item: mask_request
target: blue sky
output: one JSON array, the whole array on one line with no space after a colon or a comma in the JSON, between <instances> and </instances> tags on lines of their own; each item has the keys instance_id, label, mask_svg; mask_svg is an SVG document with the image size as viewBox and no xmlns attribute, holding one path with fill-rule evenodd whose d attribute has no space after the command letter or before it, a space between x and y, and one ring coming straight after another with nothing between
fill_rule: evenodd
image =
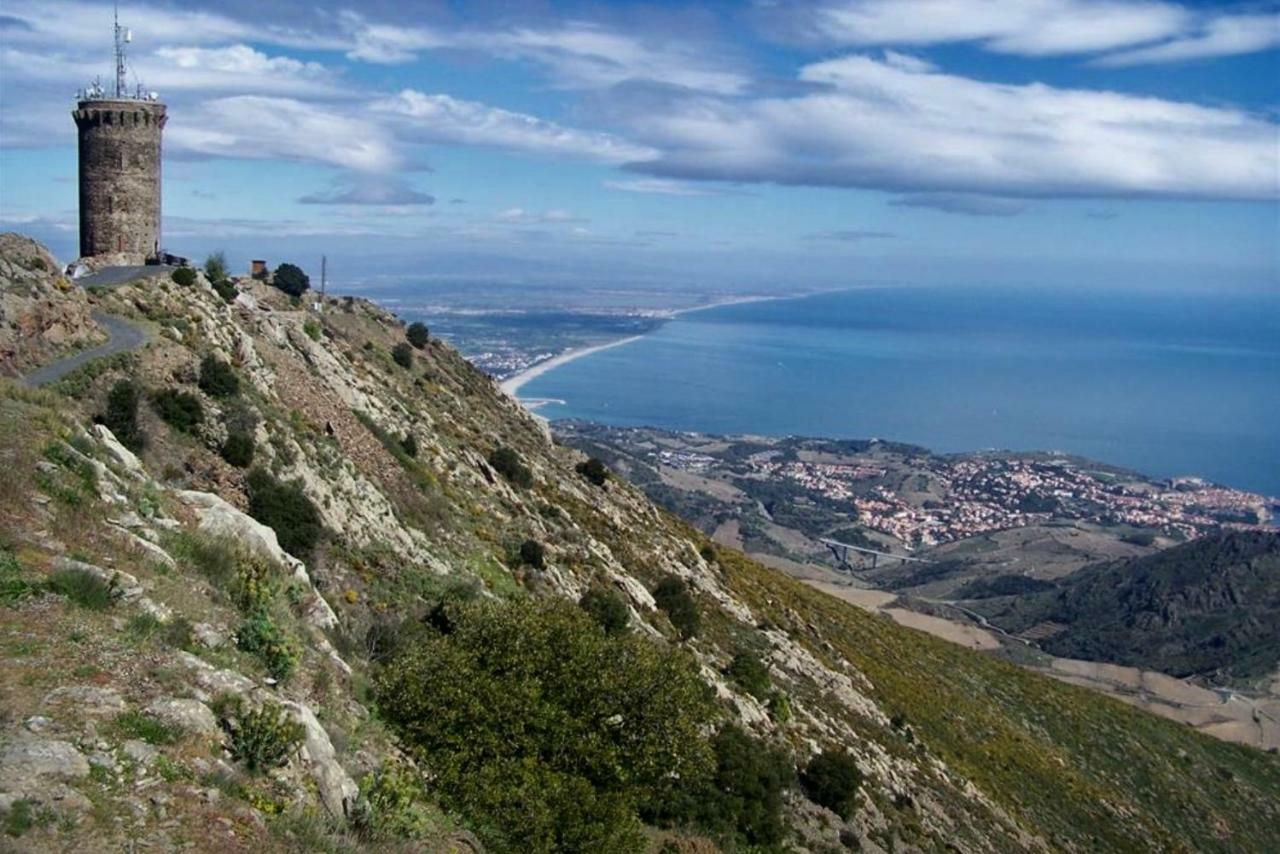
<instances>
[{"instance_id":1,"label":"blue sky","mask_svg":"<svg viewBox=\"0 0 1280 854\"><path fill-rule=\"evenodd\" d=\"M1150 0L774 0L723 4L231 2L125 3L120 17L134 32L130 61L137 81L159 92L171 111L165 135L165 244L195 257L225 247L237 264L252 256L307 260L327 251L342 282L492 278L751 289L898 281L1270 289L1280 287L1280 14L1275 3L1181 3ZM0 226L36 235L68 260L75 253L76 207L73 92L111 69L111 3L0 0Z\"/></svg>"}]
</instances>

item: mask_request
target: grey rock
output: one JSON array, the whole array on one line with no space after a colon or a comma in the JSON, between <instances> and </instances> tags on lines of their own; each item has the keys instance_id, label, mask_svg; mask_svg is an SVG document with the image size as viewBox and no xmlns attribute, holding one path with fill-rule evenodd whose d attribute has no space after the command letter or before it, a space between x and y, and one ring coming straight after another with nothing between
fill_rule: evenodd
<instances>
[{"instance_id":1,"label":"grey rock","mask_svg":"<svg viewBox=\"0 0 1280 854\"><path fill-rule=\"evenodd\" d=\"M128 600L135 599L143 594L143 589L137 578L130 574L112 569L107 569L63 556L59 556L53 560L53 569L58 570L71 570L83 572L98 578L102 581L109 584L114 582L120 599Z\"/></svg>"},{"instance_id":2,"label":"grey rock","mask_svg":"<svg viewBox=\"0 0 1280 854\"><path fill-rule=\"evenodd\" d=\"M90 685L73 685L56 688L44 698L42 706L60 708L82 717L96 717L113 716L126 710L126 703L119 693L113 689Z\"/></svg>"},{"instance_id":3,"label":"grey rock","mask_svg":"<svg viewBox=\"0 0 1280 854\"><path fill-rule=\"evenodd\" d=\"M43 778L70 780L86 777L91 767L84 755L71 743L58 740L33 739L13 742L5 745L0 755L0 788L15 789Z\"/></svg>"},{"instance_id":4,"label":"grey rock","mask_svg":"<svg viewBox=\"0 0 1280 854\"><path fill-rule=\"evenodd\" d=\"M25 728L30 732L35 733L39 733L48 729L52 722L49 718L39 715L35 715L26 719L24 723Z\"/></svg>"},{"instance_id":5,"label":"grey rock","mask_svg":"<svg viewBox=\"0 0 1280 854\"><path fill-rule=\"evenodd\" d=\"M154 701L145 708L148 713L170 725L178 727L186 731L205 735L218 733L219 729L214 713L203 703L196 699L174 698L162 698Z\"/></svg>"},{"instance_id":6,"label":"grey rock","mask_svg":"<svg viewBox=\"0 0 1280 854\"><path fill-rule=\"evenodd\" d=\"M130 740L125 742L122 749L125 755L142 767L149 767L159 755L158 749L140 740Z\"/></svg>"}]
</instances>

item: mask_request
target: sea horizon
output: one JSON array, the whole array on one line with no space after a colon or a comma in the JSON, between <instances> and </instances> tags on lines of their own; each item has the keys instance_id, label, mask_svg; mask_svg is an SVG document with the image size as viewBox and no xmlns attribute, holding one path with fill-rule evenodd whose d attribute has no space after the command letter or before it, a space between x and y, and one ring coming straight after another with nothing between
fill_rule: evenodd
<instances>
[{"instance_id":1,"label":"sea horizon","mask_svg":"<svg viewBox=\"0 0 1280 854\"><path fill-rule=\"evenodd\" d=\"M879 285L721 302L679 311L654 331L564 352L503 380L502 387L548 420L574 418L619 426L650 427L707 433L898 441L940 452L1064 453L1130 469L1155 478L1192 477L1280 498L1280 435L1265 428L1280 416L1280 406L1266 397L1280 363L1274 308L1280 308L1278 295L1254 292L1160 294L1093 290L1065 296L1061 289L1037 291L999 286ZM955 440L952 436L981 436L973 405L964 407L970 420L957 425L953 406L930 418L835 416L814 395L788 395L785 418L775 406L747 402L762 395L774 400L785 361L761 364L762 349L777 356L778 335L794 334L792 353L808 366L791 370L811 393L814 359L830 370L862 370L873 386L894 380L882 368L951 360L953 367L973 368L974 348L987 364L1022 369L987 377L997 386L1010 382L1004 397L1027 396L1043 410L1014 429L992 429L993 442ZM1097 361L1113 355L1120 370L1111 375L1079 374L1067 386L1078 403L1081 386L1104 385L1114 401L1118 386L1134 385L1134 396L1094 436L1054 414L1052 391L1027 391L1025 370L1036 365L1012 352L1045 330L1032 323L1030 335L1006 336L1036 308L1052 333L1039 356L1050 363L1077 360L1095 346ZM916 306L925 297L977 299L976 309L1012 308L1004 317L976 310L959 319L962 329L948 333L936 312L918 329L886 318L898 298ZM874 313L846 327L838 319L842 303L874 294L887 298ZM717 384L739 403L713 418L695 410ZM822 340L815 343L820 354L806 351L800 330L813 331L804 315L816 300ZM1155 303L1165 309L1129 335L1116 334L1127 320L1113 312L1144 314ZM1178 408L1190 395L1220 409L1220 422ZM1164 401L1165 411L1133 422L1134 410L1172 390L1181 392ZM768 340L744 359L743 331L768 329ZM747 383L753 395L742 395L741 373L764 367L763 385ZM1076 351L1053 353L1051 342L1078 340ZM839 330L861 333L859 342L829 340ZM1216 431L1238 445L1212 452ZM632 405L607 391L627 382ZM1135 388L1163 373L1169 374L1156 390ZM1163 423L1168 435L1142 434L1146 425ZM1192 372L1198 380L1176 382L1178 370ZM703 375L707 357L715 361L714 377ZM1041 382L1047 388L1063 378L1046 373ZM1066 438L1064 442L1034 441L1039 436ZM699 376L669 370L678 363ZM1230 382L1205 381L1206 371ZM1023 441L1001 442L993 439L1020 435ZM1000 422L1000 408L993 408L990 420ZM886 429L857 430L881 422ZM982 395L998 393L989 382ZM783 389L796 385L781 377ZM654 394L655 383L668 395Z\"/></svg>"}]
</instances>

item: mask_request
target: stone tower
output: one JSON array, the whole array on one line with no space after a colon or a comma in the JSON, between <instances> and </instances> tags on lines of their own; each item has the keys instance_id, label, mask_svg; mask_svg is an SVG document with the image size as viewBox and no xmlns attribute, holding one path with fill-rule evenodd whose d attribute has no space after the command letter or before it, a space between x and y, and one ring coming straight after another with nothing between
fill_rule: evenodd
<instances>
[{"instance_id":1,"label":"stone tower","mask_svg":"<svg viewBox=\"0 0 1280 854\"><path fill-rule=\"evenodd\" d=\"M124 49L132 35L117 22L115 26L116 76L114 91L107 93L99 83L80 93L73 115L78 129L80 256L88 257L122 253L134 264L158 257L161 243L161 136L167 118L165 106L155 93L144 93L139 86L131 94L126 87Z\"/></svg>"}]
</instances>

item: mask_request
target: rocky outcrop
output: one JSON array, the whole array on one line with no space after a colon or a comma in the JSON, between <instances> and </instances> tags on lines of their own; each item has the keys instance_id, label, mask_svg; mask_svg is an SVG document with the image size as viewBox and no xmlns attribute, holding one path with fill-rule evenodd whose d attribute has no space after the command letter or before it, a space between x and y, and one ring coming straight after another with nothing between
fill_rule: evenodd
<instances>
[{"instance_id":1,"label":"rocky outcrop","mask_svg":"<svg viewBox=\"0 0 1280 854\"><path fill-rule=\"evenodd\" d=\"M101 343L106 336L92 319L88 299L72 282L61 275L57 260L40 244L29 238L12 233L2 233L0 237L0 376L16 376L72 350Z\"/></svg>"}]
</instances>

